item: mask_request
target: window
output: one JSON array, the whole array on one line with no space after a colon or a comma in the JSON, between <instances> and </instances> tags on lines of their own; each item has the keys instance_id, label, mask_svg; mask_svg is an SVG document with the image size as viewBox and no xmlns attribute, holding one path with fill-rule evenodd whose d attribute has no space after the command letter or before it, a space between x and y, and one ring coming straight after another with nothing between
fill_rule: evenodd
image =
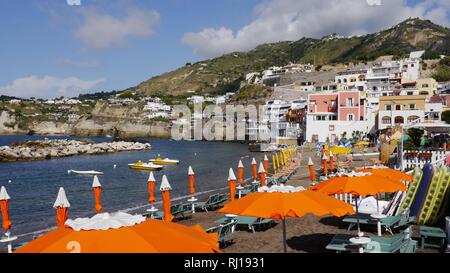
<instances>
[{"instance_id":1,"label":"window","mask_svg":"<svg viewBox=\"0 0 450 273\"><path fill-rule=\"evenodd\" d=\"M353 98L347 98L346 101L346 106L348 107L352 107L353 105Z\"/></svg>"},{"instance_id":2,"label":"window","mask_svg":"<svg viewBox=\"0 0 450 273\"><path fill-rule=\"evenodd\" d=\"M404 122L404 118L402 116L399 116L395 117L395 121L394 119L395 124L403 124Z\"/></svg>"},{"instance_id":3,"label":"window","mask_svg":"<svg viewBox=\"0 0 450 273\"><path fill-rule=\"evenodd\" d=\"M416 105L414 104L409 104L409 109L411 110L416 109Z\"/></svg>"},{"instance_id":4,"label":"window","mask_svg":"<svg viewBox=\"0 0 450 273\"><path fill-rule=\"evenodd\" d=\"M391 111L392 109L392 105L386 105L386 111Z\"/></svg>"},{"instance_id":5,"label":"window","mask_svg":"<svg viewBox=\"0 0 450 273\"><path fill-rule=\"evenodd\" d=\"M400 111L401 109L401 105L395 105L395 110Z\"/></svg>"},{"instance_id":6,"label":"window","mask_svg":"<svg viewBox=\"0 0 450 273\"><path fill-rule=\"evenodd\" d=\"M422 88L428 88L430 86L427 84L422 84Z\"/></svg>"},{"instance_id":7,"label":"window","mask_svg":"<svg viewBox=\"0 0 450 273\"><path fill-rule=\"evenodd\" d=\"M407 122L409 123L413 123L412 122L417 120L420 118L417 116L410 116L407 118Z\"/></svg>"},{"instance_id":8,"label":"window","mask_svg":"<svg viewBox=\"0 0 450 273\"><path fill-rule=\"evenodd\" d=\"M413 95L413 92L412 91L408 91L407 94L408 95Z\"/></svg>"},{"instance_id":9,"label":"window","mask_svg":"<svg viewBox=\"0 0 450 273\"><path fill-rule=\"evenodd\" d=\"M334 131L335 130L335 126L333 125L329 125L329 131Z\"/></svg>"},{"instance_id":10,"label":"window","mask_svg":"<svg viewBox=\"0 0 450 273\"><path fill-rule=\"evenodd\" d=\"M353 121L354 119L354 115L352 114L348 114L348 116L347 120L349 121Z\"/></svg>"},{"instance_id":11,"label":"window","mask_svg":"<svg viewBox=\"0 0 450 273\"><path fill-rule=\"evenodd\" d=\"M387 116L384 116L382 119L382 124L391 124L391 117Z\"/></svg>"}]
</instances>

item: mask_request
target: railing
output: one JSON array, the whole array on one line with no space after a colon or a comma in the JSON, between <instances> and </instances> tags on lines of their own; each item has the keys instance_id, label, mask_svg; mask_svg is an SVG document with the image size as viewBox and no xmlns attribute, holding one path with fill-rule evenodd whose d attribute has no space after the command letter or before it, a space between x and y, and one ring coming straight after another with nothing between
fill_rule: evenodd
<instances>
[{"instance_id":1,"label":"railing","mask_svg":"<svg viewBox=\"0 0 450 273\"><path fill-rule=\"evenodd\" d=\"M429 163L436 167L444 166L446 157L450 152L450 151L404 151L403 154L402 166L404 170L407 169L412 169L416 167L422 168L427 163Z\"/></svg>"}]
</instances>

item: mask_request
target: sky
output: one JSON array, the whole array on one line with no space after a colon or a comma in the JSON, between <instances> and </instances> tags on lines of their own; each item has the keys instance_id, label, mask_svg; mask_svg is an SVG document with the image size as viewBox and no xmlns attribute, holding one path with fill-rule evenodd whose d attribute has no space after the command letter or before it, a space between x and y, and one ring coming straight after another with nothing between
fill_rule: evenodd
<instances>
[{"instance_id":1,"label":"sky","mask_svg":"<svg viewBox=\"0 0 450 273\"><path fill-rule=\"evenodd\" d=\"M410 17L421 17L450 28L450 0L239 0L0 0L0 94L27 98L32 97L50 98L62 96L73 97L83 93L126 89L154 76L178 68L188 62L195 62L235 51L247 51L262 43L295 40L305 37L319 38L330 33L337 33L341 35L358 35L376 32L394 25Z\"/></svg>"}]
</instances>

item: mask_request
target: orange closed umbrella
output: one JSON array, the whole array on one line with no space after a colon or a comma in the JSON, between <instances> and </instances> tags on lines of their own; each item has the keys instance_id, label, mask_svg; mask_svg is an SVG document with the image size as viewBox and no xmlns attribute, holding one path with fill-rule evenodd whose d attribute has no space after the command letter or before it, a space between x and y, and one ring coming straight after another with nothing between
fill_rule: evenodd
<instances>
[{"instance_id":1,"label":"orange closed umbrella","mask_svg":"<svg viewBox=\"0 0 450 273\"><path fill-rule=\"evenodd\" d=\"M260 185L261 187L266 185L266 172L264 167L262 163L261 162L259 168L258 172L260 177Z\"/></svg>"},{"instance_id":2,"label":"orange closed umbrella","mask_svg":"<svg viewBox=\"0 0 450 273\"><path fill-rule=\"evenodd\" d=\"M265 172L267 174L269 170L269 160L267 156L268 155L264 155L264 161L263 159Z\"/></svg>"},{"instance_id":3,"label":"orange closed umbrella","mask_svg":"<svg viewBox=\"0 0 450 273\"><path fill-rule=\"evenodd\" d=\"M333 171L334 171L335 167L334 169L334 156L330 150L330 156L329 154L330 160L330 170Z\"/></svg>"},{"instance_id":4,"label":"orange closed umbrella","mask_svg":"<svg viewBox=\"0 0 450 273\"><path fill-rule=\"evenodd\" d=\"M228 181L229 181L230 198L230 202L233 202L235 198L236 188L236 178L234 172L232 168L230 168L229 171Z\"/></svg>"},{"instance_id":5,"label":"orange closed umbrella","mask_svg":"<svg viewBox=\"0 0 450 273\"><path fill-rule=\"evenodd\" d=\"M95 211L98 213L102 211L101 200L101 193L102 189L101 185L97 176L94 176L94 178L92 186L94 194L95 204Z\"/></svg>"},{"instance_id":6,"label":"orange closed umbrella","mask_svg":"<svg viewBox=\"0 0 450 273\"><path fill-rule=\"evenodd\" d=\"M314 166L314 164L311 158L312 157L309 157L308 162L309 169L310 179L312 182L316 181Z\"/></svg>"},{"instance_id":7,"label":"orange closed umbrella","mask_svg":"<svg viewBox=\"0 0 450 273\"><path fill-rule=\"evenodd\" d=\"M199 226L188 227L180 224L150 219L137 224L113 229L101 230L84 230L76 231L69 227L57 229L46 234L18 249L15 253L209 253L220 252L216 233L208 234Z\"/></svg>"},{"instance_id":8,"label":"orange closed umbrella","mask_svg":"<svg viewBox=\"0 0 450 273\"><path fill-rule=\"evenodd\" d=\"M163 175L162 180L161 187L160 185L160 190L162 193L163 205L164 221L171 222L174 218L172 214L171 213L171 205L170 192L172 189L170 185L166 176L167 175Z\"/></svg>"},{"instance_id":9,"label":"orange closed umbrella","mask_svg":"<svg viewBox=\"0 0 450 273\"><path fill-rule=\"evenodd\" d=\"M195 178L194 176L195 174L191 166L189 166L188 171L189 180L190 194L194 194L195 192L195 187L194 182L195 184Z\"/></svg>"},{"instance_id":10,"label":"orange closed umbrella","mask_svg":"<svg viewBox=\"0 0 450 273\"><path fill-rule=\"evenodd\" d=\"M322 158L322 160L324 175L327 176L328 174L327 161L328 159L325 153L324 154Z\"/></svg>"},{"instance_id":11,"label":"orange closed umbrella","mask_svg":"<svg viewBox=\"0 0 450 273\"><path fill-rule=\"evenodd\" d=\"M257 170L257 163L254 157L252 160L252 164L251 162L252 165L253 177L255 181L258 179Z\"/></svg>"},{"instance_id":12,"label":"orange closed umbrella","mask_svg":"<svg viewBox=\"0 0 450 273\"><path fill-rule=\"evenodd\" d=\"M57 198L53 206L53 207L57 209L57 213L56 217L57 225L58 228L63 228L68 217L68 209L70 206L70 204L66 196L66 195L65 191L63 187L60 187L57 197Z\"/></svg>"},{"instance_id":13,"label":"orange closed umbrella","mask_svg":"<svg viewBox=\"0 0 450 273\"><path fill-rule=\"evenodd\" d=\"M150 172L149 177L147 183L149 195L149 199L148 202L153 205L154 202L156 202L155 193L155 183L156 181L154 177L153 172Z\"/></svg>"},{"instance_id":14,"label":"orange closed umbrella","mask_svg":"<svg viewBox=\"0 0 450 273\"><path fill-rule=\"evenodd\" d=\"M389 168L385 167L387 168L367 168L359 169L356 171L361 172L368 172L373 174L374 175L381 176L394 180L398 181L402 181L413 182L413 177L407 174L400 171Z\"/></svg>"},{"instance_id":15,"label":"orange closed umbrella","mask_svg":"<svg viewBox=\"0 0 450 273\"><path fill-rule=\"evenodd\" d=\"M9 218L8 208L9 206L9 201L10 197L7 192L4 186L2 186L0 192L0 206L2 217L2 227L5 232L5 233L9 231L12 225L12 223L10 219Z\"/></svg>"},{"instance_id":16,"label":"orange closed umbrella","mask_svg":"<svg viewBox=\"0 0 450 273\"><path fill-rule=\"evenodd\" d=\"M334 198L315 192L303 190L291 192L260 192L252 193L232 203L226 205L218 212L246 216L250 216L264 218L278 219L282 220L283 226L283 235L284 251L287 252L286 239L286 230L285 217L297 218L302 217L307 214L313 214L319 216L331 214L339 217L345 215L354 213L352 206Z\"/></svg>"},{"instance_id":17,"label":"orange closed umbrella","mask_svg":"<svg viewBox=\"0 0 450 273\"><path fill-rule=\"evenodd\" d=\"M238 167L238 182L241 186L243 183L244 167L244 166L241 160L239 160Z\"/></svg>"}]
</instances>

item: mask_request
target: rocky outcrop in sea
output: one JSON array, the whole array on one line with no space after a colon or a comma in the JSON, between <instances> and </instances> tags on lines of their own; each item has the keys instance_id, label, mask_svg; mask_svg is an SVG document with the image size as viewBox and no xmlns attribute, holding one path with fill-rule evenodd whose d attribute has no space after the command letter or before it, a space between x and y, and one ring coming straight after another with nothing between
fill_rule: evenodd
<instances>
[{"instance_id":1,"label":"rocky outcrop in sea","mask_svg":"<svg viewBox=\"0 0 450 273\"><path fill-rule=\"evenodd\" d=\"M128 142L124 141L96 143L87 141L73 140L61 139L63 140L54 140L44 139L46 140L27 141L13 144L10 146L0 146L0 161L20 161L39 160L80 155L89 155L127 151L137 151L151 149L150 143Z\"/></svg>"}]
</instances>

